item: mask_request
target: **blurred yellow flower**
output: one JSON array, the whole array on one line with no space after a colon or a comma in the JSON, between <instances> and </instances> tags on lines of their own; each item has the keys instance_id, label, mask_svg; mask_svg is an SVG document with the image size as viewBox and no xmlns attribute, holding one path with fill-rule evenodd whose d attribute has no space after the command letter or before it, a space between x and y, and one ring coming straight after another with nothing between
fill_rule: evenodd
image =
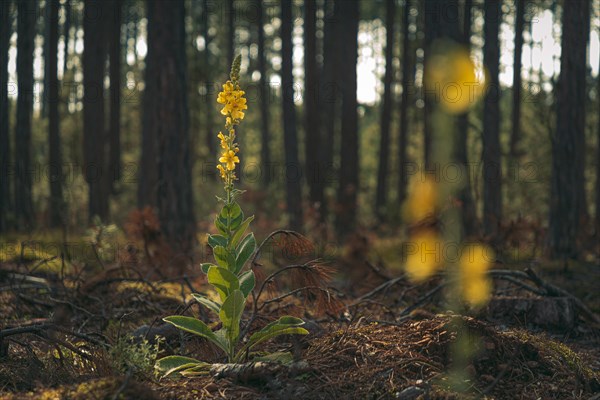
<instances>
[{"instance_id":1,"label":"blurred yellow flower","mask_svg":"<svg viewBox=\"0 0 600 400\"><path fill-rule=\"evenodd\" d=\"M411 238L409 252L406 262L405 267L406 272L409 278L414 281L423 281L435 273L439 269L442 264L442 242L434 231L428 230L423 232L418 233Z\"/></svg>"},{"instance_id":2,"label":"blurred yellow flower","mask_svg":"<svg viewBox=\"0 0 600 400\"><path fill-rule=\"evenodd\" d=\"M413 222L417 222L434 213L437 202L438 193L436 185L433 178L427 175L425 178L417 177L412 180L409 191L409 195L404 205L403 213L406 220Z\"/></svg>"},{"instance_id":3,"label":"blurred yellow flower","mask_svg":"<svg viewBox=\"0 0 600 400\"><path fill-rule=\"evenodd\" d=\"M239 158L233 150L228 150L224 152L223 152L222 156L219 158L219 162L225 164L227 170L231 171L235 169L235 164L240 162Z\"/></svg>"},{"instance_id":4,"label":"blurred yellow flower","mask_svg":"<svg viewBox=\"0 0 600 400\"><path fill-rule=\"evenodd\" d=\"M216 168L218 169L220 173L220 177L224 180L226 180L227 176L227 173L225 169L222 165L218 164Z\"/></svg>"},{"instance_id":5,"label":"blurred yellow flower","mask_svg":"<svg viewBox=\"0 0 600 400\"><path fill-rule=\"evenodd\" d=\"M469 303L474 306L480 306L484 304L488 301L491 294L492 285L487 273L494 259L494 253L489 247L479 244L472 244L464 247L459 261L460 273L460 284L463 298Z\"/></svg>"},{"instance_id":6,"label":"blurred yellow flower","mask_svg":"<svg viewBox=\"0 0 600 400\"><path fill-rule=\"evenodd\" d=\"M426 67L425 78L425 82L427 90L430 95L435 95L436 99L446 112L454 114L462 113L466 111L475 104L485 91L486 87L483 71L479 71L471 58L469 52L463 48L455 47L449 50L439 51L429 59Z\"/></svg>"}]
</instances>

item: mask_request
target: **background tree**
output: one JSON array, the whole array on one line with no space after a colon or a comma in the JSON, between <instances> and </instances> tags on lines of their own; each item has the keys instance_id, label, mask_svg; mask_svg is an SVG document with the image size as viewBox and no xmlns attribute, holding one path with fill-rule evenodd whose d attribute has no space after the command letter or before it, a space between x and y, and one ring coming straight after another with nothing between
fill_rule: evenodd
<instances>
[{"instance_id":1,"label":"background tree","mask_svg":"<svg viewBox=\"0 0 600 400\"><path fill-rule=\"evenodd\" d=\"M410 96L410 88L413 81L413 69L414 59L409 35L410 29L410 18L411 0L405 0L403 10L402 33L402 69L402 78L401 85L402 89L399 120L398 149L398 183L397 187L398 195L398 205L405 201L407 184L406 179L407 175L406 168L408 164L407 151L407 142L409 130L409 116L408 116Z\"/></svg>"},{"instance_id":2,"label":"background tree","mask_svg":"<svg viewBox=\"0 0 600 400\"><path fill-rule=\"evenodd\" d=\"M33 86L34 82L33 69L33 59L35 30L33 28L38 10L37 2L28 0L18 1L17 40L17 62L18 92L15 137L15 165L16 169L15 184L15 211L17 222L17 227L22 230L32 229L34 216L32 194L31 157L32 117L33 99Z\"/></svg>"},{"instance_id":3,"label":"background tree","mask_svg":"<svg viewBox=\"0 0 600 400\"><path fill-rule=\"evenodd\" d=\"M501 21L501 8L502 2L498 0L485 0L484 5L485 20L484 27L484 62L489 80L488 90L484 99L483 124L483 220L484 234L492 239L496 237L502 216L501 183L501 153L499 136L500 130L500 94L499 71L500 54L499 37L499 28Z\"/></svg>"},{"instance_id":4,"label":"background tree","mask_svg":"<svg viewBox=\"0 0 600 400\"><path fill-rule=\"evenodd\" d=\"M345 237L355 229L356 221L357 197L359 186L359 172L358 167L359 153L358 148L357 81L356 68L341 67L339 71L342 97L341 126L340 165L338 198L337 231L340 238ZM358 42L359 4L358 0L340 1L339 15L340 27L339 44L337 48L341 49L340 66L356 65L358 57Z\"/></svg>"},{"instance_id":5,"label":"background tree","mask_svg":"<svg viewBox=\"0 0 600 400\"><path fill-rule=\"evenodd\" d=\"M12 25L10 16L11 2L7 0L5 1L0 1L0 171L7 171L10 166L11 160L10 153L10 135L8 85L8 73L9 47ZM11 183L9 174L2 172L0 175L0 233L8 230L9 220L9 216L11 212Z\"/></svg>"},{"instance_id":6,"label":"background tree","mask_svg":"<svg viewBox=\"0 0 600 400\"><path fill-rule=\"evenodd\" d=\"M386 218L386 205L388 189L389 162L390 134L390 129L392 117L392 94L391 90L394 72L393 67L394 29L396 8L395 4L395 0L386 0L386 36L385 59L384 89L382 102L381 123L379 157L375 205L376 214L380 222Z\"/></svg>"},{"instance_id":7,"label":"background tree","mask_svg":"<svg viewBox=\"0 0 600 400\"><path fill-rule=\"evenodd\" d=\"M110 169L112 189L113 193L116 191L115 183L121 178L121 86L122 79L121 64L122 51L121 38L121 29L123 0L111 0L111 6L110 31L108 40L110 65L109 69L110 85L110 111L109 134L109 155L108 157Z\"/></svg>"},{"instance_id":8,"label":"background tree","mask_svg":"<svg viewBox=\"0 0 600 400\"><path fill-rule=\"evenodd\" d=\"M319 133L320 125L317 98L318 79L317 54L317 40L316 36L317 30L317 7L316 0L306 0L304 10L304 69L305 73L304 82L304 94L303 98L304 110L305 152L305 170L306 178L309 188L309 194L310 206L317 209L322 202L322 193L318 188L319 172L318 163Z\"/></svg>"},{"instance_id":9,"label":"background tree","mask_svg":"<svg viewBox=\"0 0 600 400\"><path fill-rule=\"evenodd\" d=\"M256 0L257 24L258 66L258 70L260 75L259 86L261 124L261 161L262 183L264 188L268 187L271 181L271 175L270 170L272 166L270 146L271 138L269 117L270 117L269 107L270 99L268 90L267 71L267 64L265 54L266 50L265 45L264 18L264 9L262 0Z\"/></svg>"},{"instance_id":10,"label":"background tree","mask_svg":"<svg viewBox=\"0 0 600 400\"><path fill-rule=\"evenodd\" d=\"M556 120L556 130L552 139L552 171L549 234L549 254L554 257L578 257L578 239L580 235L582 207L584 200L580 198L584 192L581 187L585 181L580 159L584 158L585 106L587 101L586 86L586 49L589 36L589 27L590 10L588 1L576 1L563 8L561 46L562 50L560 75L557 89Z\"/></svg>"},{"instance_id":11,"label":"background tree","mask_svg":"<svg viewBox=\"0 0 600 400\"><path fill-rule=\"evenodd\" d=\"M63 26L64 47L63 68L63 76L67 74L68 69L69 49L70 37L70 33L72 22L72 7L71 0L65 0L63 6L65 18Z\"/></svg>"},{"instance_id":12,"label":"background tree","mask_svg":"<svg viewBox=\"0 0 600 400\"><path fill-rule=\"evenodd\" d=\"M510 141L510 149L511 157L515 158L517 155L517 147L520 134L521 112L521 106L522 78L521 74L522 64L523 34L524 28L525 0L516 0L515 23L515 45L513 57L513 79L512 92L513 96L512 101L512 121Z\"/></svg>"},{"instance_id":13,"label":"background tree","mask_svg":"<svg viewBox=\"0 0 600 400\"><path fill-rule=\"evenodd\" d=\"M303 214L302 216L301 191L301 169L299 164L298 153L298 144L296 124L296 113L294 99L294 86L292 70L292 54L293 50L292 33L292 3L284 0L281 4L281 30L282 50L281 54L282 60L281 72L282 80L282 92L284 143L285 169L285 179L287 206L287 211L289 215L292 229L299 230L302 226Z\"/></svg>"},{"instance_id":14,"label":"background tree","mask_svg":"<svg viewBox=\"0 0 600 400\"><path fill-rule=\"evenodd\" d=\"M47 57L49 75L47 80L48 84L47 93L48 93L49 131L48 144L49 142L50 200L50 227L57 227L62 225L64 212L63 207L63 183L61 145L60 135L59 104L60 100L59 91L58 68L59 13L60 6L59 0L49 0L49 16L47 20L49 24L48 41L48 59Z\"/></svg>"},{"instance_id":15,"label":"background tree","mask_svg":"<svg viewBox=\"0 0 600 400\"><path fill-rule=\"evenodd\" d=\"M101 3L91 0L85 0L83 21L84 35L83 70L84 97L83 101L84 133L83 141L84 167L85 178L88 184L88 206L90 219L96 216L100 217L103 221L107 221L109 214L109 204L108 200L109 186L109 177L107 159L107 144L105 128L105 103L104 88L105 66L107 51L106 39L109 8L106 3Z\"/></svg>"},{"instance_id":16,"label":"background tree","mask_svg":"<svg viewBox=\"0 0 600 400\"><path fill-rule=\"evenodd\" d=\"M147 81L152 81L153 85L146 88L145 97L152 96L160 100L145 104L153 107L146 110L146 128L153 131L149 136L158 138L158 186L156 191L158 212L162 231L170 247L178 254L190 252L195 240L195 221L193 207L189 130L189 114L187 92L187 81L185 47L185 15L184 0L148 0L148 24L149 30L148 45L153 54L147 61Z\"/></svg>"},{"instance_id":17,"label":"background tree","mask_svg":"<svg viewBox=\"0 0 600 400\"><path fill-rule=\"evenodd\" d=\"M476 206L471 191L471 180L469 168L468 151L468 137L470 125L469 116L469 110L458 116L457 123L457 139L455 160L460 164L463 169L464 177L458 196L461 204L462 226L463 234L467 236L474 236L477 232L477 222ZM467 50L471 51L471 29L473 0L465 0L463 10L462 44Z\"/></svg>"}]
</instances>

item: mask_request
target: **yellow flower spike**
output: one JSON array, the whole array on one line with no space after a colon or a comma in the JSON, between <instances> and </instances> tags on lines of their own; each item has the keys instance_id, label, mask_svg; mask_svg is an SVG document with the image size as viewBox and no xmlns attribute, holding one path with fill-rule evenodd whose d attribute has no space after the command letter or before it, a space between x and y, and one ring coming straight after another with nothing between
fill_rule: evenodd
<instances>
[{"instance_id":1,"label":"yellow flower spike","mask_svg":"<svg viewBox=\"0 0 600 400\"><path fill-rule=\"evenodd\" d=\"M459 263L460 271L460 282L463 298L469 303L474 306L481 306L487 302L491 294L492 285L487 273L494 259L494 253L489 247L479 244L468 245L463 248Z\"/></svg>"},{"instance_id":2,"label":"yellow flower spike","mask_svg":"<svg viewBox=\"0 0 600 400\"><path fill-rule=\"evenodd\" d=\"M226 171L223 167L223 166L219 164L216 168L219 170L220 176L223 180L226 180L227 176L227 172Z\"/></svg>"},{"instance_id":3,"label":"yellow flower spike","mask_svg":"<svg viewBox=\"0 0 600 400\"><path fill-rule=\"evenodd\" d=\"M225 164L227 169L227 170L231 171L235 169L235 164L240 162L239 158L234 154L236 153L232 150L227 150L229 151L225 151L219 159L219 162Z\"/></svg>"},{"instance_id":4,"label":"yellow flower spike","mask_svg":"<svg viewBox=\"0 0 600 400\"><path fill-rule=\"evenodd\" d=\"M404 205L403 213L406 220L413 222L417 222L434 213L438 197L438 191L433 177L427 176L425 178L419 177L414 178L410 186L409 195Z\"/></svg>"},{"instance_id":5,"label":"yellow flower spike","mask_svg":"<svg viewBox=\"0 0 600 400\"><path fill-rule=\"evenodd\" d=\"M428 230L419 233L411 238L410 243L409 253L406 260L405 269L410 280L420 282L430 277L439 269L442 264L442 242L434 231Z\"/></svg>"}]
</instances>

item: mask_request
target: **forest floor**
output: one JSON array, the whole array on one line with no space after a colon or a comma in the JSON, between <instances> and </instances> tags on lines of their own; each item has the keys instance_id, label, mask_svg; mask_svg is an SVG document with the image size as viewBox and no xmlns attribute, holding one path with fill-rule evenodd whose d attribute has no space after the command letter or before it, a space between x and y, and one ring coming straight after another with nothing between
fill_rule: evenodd
<instances>
[{"instance_id":1,"label":"forest floor","mask_svg":"<svg viewBox=\"0 0 600 400\"><path fill-rule=\"evenodd\" d=\"M190 301L191 290L205 292L208 288L202 275L159 281L142 279L134 266L106 266L92 279L85 279L86 272L59 261L23 257L0 261L0 399L190 399L209 398L264 399L512 399L599 399L600 387L599 264L572 264L566 272L561 265L536 265L535 270L541 281L527 279L519 266L506 267L495 276L495 296L488 307L466 316L443 312L443 288L439 277L419 285L410 284L401 274L370 266L342 281L332 281L336 307L313 305L306 299L290 297L265 311L262 317L267 320L283 312L305 317L310 334L302 337L285 337L265 345L264 351L290 351L296 360L304 361L302 369L284 369L260 375L242 374L219 378L212 376L157 379L151 368L157 354L152 342L162 334L159 357L168 354L187 354L206 361L222 361L220 355L199 338L175 332L161 325L160 318L181 312L208 320L206 313ZM573 299L555 291L559 287L582 301L583 307ZM340 259L337 268L349 268L352 262ZM282 293L274 288L272 296Z\"/></svg>"}]
</instances>

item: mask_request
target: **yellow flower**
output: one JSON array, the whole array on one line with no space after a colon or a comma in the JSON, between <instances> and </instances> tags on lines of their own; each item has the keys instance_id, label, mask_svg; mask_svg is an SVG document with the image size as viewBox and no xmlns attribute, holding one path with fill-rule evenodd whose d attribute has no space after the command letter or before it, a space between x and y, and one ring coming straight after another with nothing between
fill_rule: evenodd
<instances>
[{"instance_id":1,"label":"yellow flower","mask_svg":"<svg viewBox=\"0 0 600 400\"><path fill-rule=\"evenodd\" d=\"M219 158L219 162L225 164L227 169L227 170L231 171L235 169L235 164L240 162L238 156L236 156L236 152L232 150L228 150L224 152L223 152L222 156Z\"/></svg>"},{"instance_id":2,"label":"yellow flower","mask_svg":"<svg viewBox=\"0 0 600 400\"><path fill-rule=\"evenodd\" d=\"M219 164L216 168L218 169L220 173L220 177L224 180L226 179L227 173L223 166Z\"/></svg>"},{"instance_id":3,"label":"yellow flower","mask_svg":"<svg viewBox=\"0 0 600 400\"><path fill-rule=\"evenodd\" d=\"M489 298L491 293L491 282L487 274L487 272L494 258L494 254L492 250L483 245L477 244L468 245L463 248L459 263L460 269L460 282L463 298L469 303L474 306L479 306L485 304Z\"/></svg>"},{"instance_id":4,"label":"yellow flower","mask_svg":"<svg viewBox=\"0 0 600 400\"><path fill-rule=\"evenodd\" d=\"M223 86L223 91L218 94L217 102L221 104L225 104L229 102L233 95L234 89L235 89L233 84L231 81L227 81Z\"/></svg>"},{"instance_id":5,"label":"yellow flower","mask_svg":"<svg viewBox=\"0 0 600 400\"><path fill-rule=\"evenodd\" d=\"M227 144L226 139L222 132L218 132L220 133L216 136L220 139L220 144L223 149L228 149L228 145Z\"/></svg>"},{"instance_id":6,"label":"yellow flower","mask_svg":"<svg viewBox=\"0 0 600 400\"><path fill-rule=\"evenodd\" d=\"M236 94L232 95L231 99L227 102L221 112L224 115L231 115L232 120L239 120L243 119L245 115L243 111L247 109L247 105L246 104L247 100L243 97L244 91L235 91L242 94Z\"/></svg>"},{"instance_id":7,"label":"yellow flower","mask_svg":"<svg viewBox=\"0 0 600 400\"><path fill-rule=\"evenodd\" d=\"M406 262L405 269L410 280L417 281L423 281L435 273L442 264L442 243L437 234L430 230L416 234L410 241L411 246L409 252Z\"/></svg>"},{"instance_id":8,"label":"yellow flower","mask_svg":"<svg viewBox=\"0 0 600 400\"><path fill-rule=\"evenodd\" d=\"M425 81L428 93L435 96L435 100L444 108L446 112L456 114L465 112L476 103L486 89L486 83L482 71L477 69L475 64L471 58L469 52L462 48L455 47L448 49L446 47L430 58L426 66Z\"/></svg>"},{"instance_id":9,"label":"yellow flower","mask_svg":"<svg viewBox=\"0 0 600 400\"><path fill-rule=\"evenodd\" d=\"M424 178L414 178L411 184L409 195L404 206L404 210L403 211L405 219L412 222L417 222L434 213L438 194L435 182L433 178L427 176Z\"/></svg>"}]
</instances>

